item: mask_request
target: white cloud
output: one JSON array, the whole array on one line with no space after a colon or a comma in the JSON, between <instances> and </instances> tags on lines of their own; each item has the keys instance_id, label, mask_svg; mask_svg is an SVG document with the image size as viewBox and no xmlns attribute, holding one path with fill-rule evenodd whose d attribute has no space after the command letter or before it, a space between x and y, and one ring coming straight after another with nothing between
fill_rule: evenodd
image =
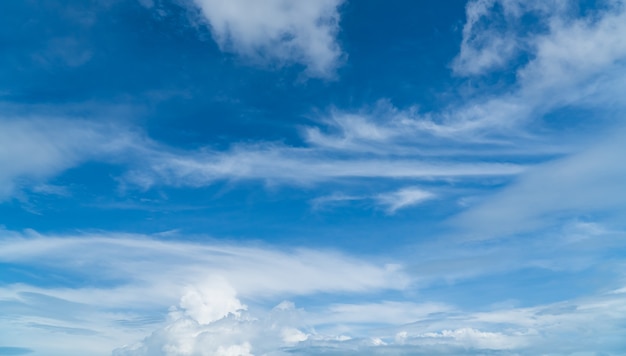
<instances>
[{"instance_id":1,"label":"white cloud","mask_svg":"<svg viewBox=\"0 0 626 356\"><path fill-rule=\"evenodd\" d=\"M176 310L172 311L167 325L138 344L115 350L114 355L199 355L218 350L235 350L244 354L265 355L310 354L324 351L334 354L380 354L389 355L413 353L440 354L472 354L488 352L501 352L527 355L547 353L559 355L574 352L590 352L599 351L616 352L623 347L621 317L626 309L624 299L612 292L571 301L524 308L500 309L482 312L474 312L448 308L432 309L430 314L424 314L406 325L390 324L383 328L379 319L380 314L370 312L381 308L375 305L353 306L354 310L361 311L359 319L362 328L343 328L353 337L344 335L337 328L325 330L331 334L317 332L310 326L303 326L304 319L313 317L313 324L322 327L323 323L342 323L332 317L327 320L324 313L314 314L281 305L268 312L255 316L247 315L233 316L205 325L200 325L184 317ZM383 307L393 314L399 315L419 306L408 303L395 303ZM284 338L286 334L297 335L297 338ZM410 320L411 316L407 315L404 320ZM306 334L302 328L309 329Z\"/></svg>"},{"instance_id":2,"label":"white cloud","mask_svg":"<svg viewBox=\"0 0 626 356\"><path fill-rule=\"evenodd\" d=\"M284 64L298 63L304 65L308 76L328 78L333 76L342 55L341 50L336 40L336 35L339 30L339 17L338 8L344 0L299 1L295 0L195 0L209 23L213 37L223 51L233 52L255 61Z\"/></svg>"},{"instance_id":3,"label":"white cloud","mask_svg":"<svg viewBox=\"0 0 626 356\"><path fill-rule=\"evenodd\" d=\"M623 130L617 130L614 134L605 136L605 142L593 146L573 155L535 167L519 177L517 182L470 208L457 219L463 230L479 237L490 237L506 234L524 232L548 226L564 218L572 219L593 214L625 214L624 204L626 200L626 169L622 163L626 147L623 138Z\"/></svg>"},{"instance_id":4,"label":"white cloud","mask_svg":"<svg viewBox=\"0 0 626 356\"><path fill-rule=\"evenodd\" d=\"M214 277L201 282L194 286L190 286L186 288L179 305L184 309L186 314L200 324L208 324L212 322L223 318L231 314L238 315L241 310L248 308L240 302L236 297L236 291L224 278Z\"/></svg>"},{"instance_id":5,"label":"white cloud","mask_svg":"<svg viewBox=\"0 0 626 356\"><path fill-rule=\"evenodd\" d=\"M493 0L476 0L468 3L466 7L466 12L467 20L463 30L463 38L459 55L455 59L453 66L455 72L461 74L478 74L493 67L502 67L518 49L515 39L508 35L497 34L492 30L481 28L481 31L476 29L480 24L482 19L490 14L496 2Z\"/></svg>"},{"instance_id":6,"label":"white cloud","mask_svg":"<svg viewBox=\"0 0 626 356\"><path fill-rule=\"evenodd\" d=\"M46 117L38 118L10 117L1 117L0 122L0 194L0 201L15 195L23 187L33 187L37 190L46 190L50 192L52 187L43 184L49 179L69 168L96 157L104 158L119 152L129 145L130 137L126 132L118 133L108 126L86 121L79 120L73 121ZM62 187L58 187L54 189L59 192Z\"/></svg>"},{"instance_id":7,"label":"white cloud","mask_svg":"<svg viewBox=\"0 0 626 356\"><path fill-rule=\"evenodd\" d=\"M376 199L378 203L386 207L388 213L392 214L399 210L420 204L426 200L432 199L435 196L431 193L415 187L407 187L394 192L378 195Z\"/></svg>"},{"instance_id":8,"label":"white cloud","mask_svg":"<svg viewBox=\"0 0 626 356\"><path fill-rule=\"evenodd\" d=\"M67 119L18 117L14 119L0 119L0 164L4 167L0 174L0 199L7 199L15 196L25 189L42 193L51 192L51 186L47 182L64 171L88 161L106 162L126 167L128 171L118 180L123 183L148 188L154 185L189 186L203 186L226 180L259 180L268 183L302 185L321 183L342 179L376 178L381 179L398 179L468 177L519 174L525 167L507 163L469 162L463 163L434 158L424 158L417 152L407 152L392 159L384 152L375 155L363 156L358 152L340 156L334 154L342 149L317 146L299 148L270 142L262 142L255 144L234 144L230 149L219 151L206 148L193 151L176 150L148 139L142 132L122 126L104 125L88 121ZM67 195L72 193L57 186L56 191Z\"/></svg>"},{"instance_id":9,"label":"white cloud","mask_svg":"<svg viewBox=\"0 0 626 356\"><path fill-rule=\"evenodd\" d=\"M141 236L126 235L56 237L52 236L14 239L4 239L0 257L2 261L19 263L37 261L38 264L70 271L80 265L80 270L72 273L85 274L102 281L111 280L120 282L111 290L95 290L85 289L74 294L76 302L83 302L95 297L103 299L110 305L133 303L138 307L150 305L140 295L132 295L138 286L153 290L152 300L158 303L176 296L189 284L194 285L216 277L218 282L222 277L242 296L271 296L279 294L306 294L327 291L356 292L380 288L403 288L408 282L406 276L399 270L390 266L378 266L334 252L303 249L282 252L270 249L212 244L199 244L151 240ZM202 289L197 290L191 289L191 294L203 295ZM66 297L64 290L59 290L57 297ZM166 264L170 267L163 272L160 266ZM168 284L162 285L164 278ZM224 299L229 300L227 292Z\"/></svg>"},{"instance_id":10,"label":"white cloud","mask_svg":"<svg viewBox=\"0 0 626 356\"><path fill-rule=\"evenodd\" d=\"M0 304L4 319L0 326L0 343L7 339L17 346L30 345L29 340L37 339L37 349L52 355L105 354L116 346L118 355L200 355L204 353L308 354L322 350L339 354L404 354L420 350L430 354L469 354L491 350L535 354L550 351L567 354L567 350L617 350L623 330L620 321L624 311L623 284L597 295L565 302L521 308L501 307L492 311L463 310L452 305L424 300L423 293L415 294L415 284L423 289L435 283L521 269L531 266L555 270L581 270L602 262L602 269L623 270L617 261L607 262L605 255L623 248L623 233L616 234L597 224L577 223L564 229L563 236L541 237L500 246L444 240L435 246L419 246L410 256L413 266L399 267L396 262L389 264L332 252L306 249L280 250L258 246L234 246L211 241L199 242L161 241L138 235L102 234L67 236L40 236L33 232L23 233L2 232L0 262L12 266L8 273L37 272L33 284L9 284L0 288ZM320 295L325 296L300 309L290 302L278 301L303 296L307 299ZM379 294L387 290L403 291L404 297L392 301ZM555 351L553 341L583 334L574 344L563 342ZM602 336L606 343L601 347L588 340Z\"/></svg>"},{"instance_id":11,"label":"white cloud","mask_svg":"<svg viewBox=\"0 0 626 356\"><path fill-rule=\"evenodd\" d=\"M482 331L472 328L462 328L453 330L443 330L440 332L431 332L415 335L411 341L421 345L434 345L441 344L449 346L456 346L467 349L488 350L514 350L526 345L527 343L524 337L519 337L524 335L508 335L498 332L488 332ZM407 344L407 335L402 333L403 339L403 343Z\"/></svg>"},{"instance_id":12,"label":"white cloud","mask_svg":"<svg viewBox=\"0 0 626 356\"><path fill-rule=\"evenodd\" d=\"M68 236L64 237L40 236L32 232L27 235L5 232L0 242L0 261L15 267L15 274L34 268L38 270L32 284L10 284L0 287L0 307L5 321L0 328L0 344L5 340L24 344L36 338L38 350L48 349L47 354L102 354L116 346L139 340L149 332L145 328L155 329L161 321L159 316L179 299L179 310L170 314L178 320L165 332L171 335L173 347L185 350L188 339L196 337L188 332L202 326L223 328L225 323L237 327L242 322L256 330L257 324L251 319L247 321L246 305L298 296L311 296L320 293L358 294L405 289L411 281L398 266L361 259L334 252L303 249L282 251L266 247L236 246L213 242L197 243L153 240L143 236L117 234ZM291 343L304 337L288 327L300 330L297 325L288 324L274 331L277 342ZM244 345L245 339L228 345L220 343L226 353L232 345ZM82 336L80 345L73 342L78 331ZM68 286L66 281L88 281ZM39 284L42 278L47 280L46 285ZM281 309L289 309L285 303Z\"/></svg>"},{"instance_id":13,"label":"white cloud","mask_svg":"<svg viewBox=\"0 0 626 356\"><path fill-rule=\"evenodd\" d=\"M237 146L226 152L191 152L184 154L172 154L155 151L144 159L145 165L142 170L131 171L126 178L129 182L148 187L154 184L166 184L184 186L200 186L207 185L219 180L263 180L269 183L298 184L309 184L340 179L369 178L434 178L467 176L513 175L522 171L523 167L515 164L478 162L460 163L437 160L426 160L419 157L404 157L393 159L381 157L363 157L329 158L327 152L306 148L299 148L270 144L250 146Z\"/></svg>"},{"instance_id":14,"label":"white cloud","mask_svg":"<svg viewBox=\"0 0 626 356\"><path fill-rule=\"evenodd\" d=\"M231 314L224 318L207 323L198 323L193 319L187 317L177 309L170 311L167 325L163 328L156 331L139 343L117 349L112 354L117 356L146 355L229 355L237 356L258 355L270 353L280 353L280 349L306 340L309 337L293 325L293 316L298 313L297 309L284 307L284 303L268 312L263 312L254 316L245 312L238 315ZM210 303L212 299L207 299L204 303Z\"/></svg>"},{"instance_id":15,"label":"white cloud","mask_svg":"<svg viewBox=\"0 0 626 356\"><path fill-rule=\"evenodd\" d=\"M43 187L50 178L87 160L113 161L128 168L120 182L147 188L160 185L203 187L222 180L256 180L271 184L288 184L305 185L362 179L409 180L419 179L440 180L519 174L525 170L525 165L510 163L514 158L521 162L528 157L534 162L575 151L578 141L561 137L562 131L543 130L542 124L550 124L545 115L562 108L592 108L595 115L584 122L605 120L606 113L623 112L624 105L620 95L626 88L626 70L623 65L626 54L626 12L620 2L614 2L586 17L574 18L562 2L527 2L501 0L503 15L516 19L531 13L545 25L541 31L525 34L523 40L530 61L519 68L517 81L508 92L498 95L477 95L468 101L450 105L439 112L419 113L417 108L401 110L383 102L373 109L352 113L333 111L321 125L304 129L305 147L297 147L276 143L234 144L228 149L219 151L206 148L194 151L179 151L152 141L126 128L106 128L82 121L58 120L51 121L28 118L1 119L0 162L4 168L0 175L0 200L14 196L24 187ZM490 38L497 27L485 29L483 22L494 17L494 1L474 1L468 5L468 28L465 38ZM203 6L227 12L244 3L222 4L208 2ZM402 195L386 197L383 192L379 201L395 211L389 197L402 201ZM519 37L522 29L513 21L505 30ZM299 4L287 11L304 11L299 8L323 5ZM360 192L346 197L359 198L372 195ZM267 6L271 11L279 2Z\"/></svg>"},{"instance_id":16,"label":"white cloud","mask_svg":"<svg viewBox=\"0 0 626 356\"><path fill-rule=\"evenodd\" d=\"M466 22L463 28L463 38L459 54L453 62L453 69L457 74L466 75L478 75L508 67L511 60L520 52L530 50L532 46L532 41L536 35L546 30L552 23L553 19L566 16L568 10L572 5L565 1L557 0L532 1L508 0L471 0L466 6ZM531 27L523 29L523 23L522 16L535 16L537 23Z\"/></svg>"},{"instance_id":17,"label":"white cloud","mask_svg":"<svg viewBox=\"0 0 626 356\"><path fill-rule=\"evenodd\" d=\"M338 193L313 199L311 203L314 209L320 209L325 207L343 205L358 202L367 203L384 208L388 214L393 214L399 210L417 205L436 196L432 193L416 187L405 187L396 191L382 193L374 195L365 195L361 196Z\"/></svg>"},{"instance_id":18,"label":"white cloud","mask_svg":"<svg viewBox=\"0 0 626 356\"><path fill-rule=\"evenodd\" d=\"M319 209L340 205L347 204L355 202L362 201L369 197L364 196L348 195L341 193L333 193L335 194L315 198L310 202L313 209Z\"/></svg>"},{"instance_id":19,"label":"white cloud","mask_svg":"<svg viewBox=\"0 0 626 356\"><path fill-rule=\"evenodd\" d=\"M469 3L467 9L467 21L461 51L455 63L455 71L464 74L480 74L499 69L515 71L516 76L510 90L499 94L479 92L469 101L434 114L430 129L438 135L464 137L480 136L501 138L509 140L513 137L538 137L537 130L546 120L545 115L563 108L593 108L595 117L587 119L587 123L604 119L607 113L615 114L615 108L624 108L620 94L626 87L626 69L623 62L626 57L626 8L622 1L605 2L599 9L580 15L572 2L557 1L477 0ZM523 18L534 17L538 25L529 30ZM518 51L528 58L527 62L519 61L514 58Z\"/></svg>"}]
</instances>

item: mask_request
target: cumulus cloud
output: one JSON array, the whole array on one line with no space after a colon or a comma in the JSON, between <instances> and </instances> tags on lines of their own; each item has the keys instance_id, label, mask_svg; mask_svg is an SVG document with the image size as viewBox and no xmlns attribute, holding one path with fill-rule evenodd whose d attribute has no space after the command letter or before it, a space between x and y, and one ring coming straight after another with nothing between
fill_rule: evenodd
<instances>
[{"instance_id":1,"label":"cumulus cloud","mask_svg":"<svg viewBox=\"0 0 626 356\"><path fill-rule=\"evenodd\" d=\"M207 324L225 317L230 314L239 315L239 311L247 309L236 297L236 291L224 278L214 277L213 278L203 281L197 285L187 287L184 294L181 299L180 306L184 309L186 314L200 324Z\"/></svg>"},{"instance_id":2,"label":"cumulus cloud","mask_svg":"<svg viewBox=\"0 0 626 356\"><path fill-rule=\"evenodd\" d=\"M353 305L354 310L361 310L359 321L366 325L376 322L376 328L345 329L351 336L338 333L320 333L310 326L303 326L304 319L312 317L319 323L334 321L332 313L306 314L304 310L295 309L292 303L282 303L268 312L254 316L231 314L223 319L206 324L200 324L186 317L177 309L172 309L166 326L156 331L139 343L117 349L113 355L202 355L208 352L212 354L255 355L277 355L323 353L348 355L357 354L472 354L490 352L507 354L511 353L527 355L549 352L556 354L568 354L574 351L595 352L601 343L603 349L610 352L619 350L625 345L619 336L623 328L618 326L626 305L621 297L611 292L582 299L527 308L498 309L484 312L475 312L453 309L431 308L431 314L404 316L413 320L405 325L391 324L382 327L377 313L369 313L375 305L363 306ZM410 313L413 307L420 307L409 303L385 307L394 314ZM582 333L587 336L573 339L570 335Z\"/></svg>"},{"instance_id":3,"label":"cumulus cloud","mask_svg":"<svg viewBox=\"0 0 626 356\"><path fill-rule=\"evenodd\" d=\"M200 322L184 307L181 300L180 309L174 308L169 312L167 326L153 333L141 342L114 350L113 355L123 356L138 355L206 355L241 356L269 354L275 354L283 348L307 340L308 335L294 326L299 322L295 318L300 311L296 310L292 303L283 302L268 312L264 312L254 316L244 311L233 313L219 319ZM204 304L211 304L214 300L213 296L207 295ZM233 303L238 302L236 298Z\"/></svg>"},{"instance_id":4,"label":"cumulus cloud","mask_svg":"<svg viewBox=\"0 0 626 356\"><path fill-rule=\"evenodd\" d=\"M297 1L291 0L233 0L229 1L211 0L195 0L209 23L213 37L223 51L232 52L255 61L268 64L287 64L296 63L304 65L308 76L327 78L332 77L341 59L342 53L335 36L339 30L339 15L338 8L344 0Z\"/></svg>"}]
</instances>

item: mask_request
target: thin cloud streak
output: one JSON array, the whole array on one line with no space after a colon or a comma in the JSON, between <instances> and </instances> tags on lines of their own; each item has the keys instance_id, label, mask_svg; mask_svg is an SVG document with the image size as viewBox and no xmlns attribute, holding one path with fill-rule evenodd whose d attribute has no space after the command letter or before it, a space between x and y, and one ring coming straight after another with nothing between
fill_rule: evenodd
<instances>
[{"instance_id":1,"label":"thin cloud streak","mask_svg":"<svg viewBox=\"0 0 626 356\"><path fill-rule=\"evenodd\" d=\"M3 138L0 142L0 163L4 164L0 177L4 187L0 194L0 198L9 199L24 189L36 189L64 171L90 161L104 162L127 168L127 173L119 177L121 182L141 187L145 189L155 185L190 186L194 187L209 185L219 181L255 180L270 183L300 185L317 184L342 179L376 178L381 179L407 179L515 175L525 170L522 165L510 163L468 162L462 163L451 160L427 159L413 155L392 158L383 156L364 157L358 154L335 158L335 153L313 147L307 148L298 148L272 143L260 143L252 145L236 145L225 151L216 151L208 149L193 151L176 150L151 140L141 133L126 127L105 126L93 122L48 118L44 121L24 119L18 120L0 120Z\"/></svg>"},{"instance_id":2,"label":"thin cloud streak","mask_svg":"<svg viewBox=\"0 0 626 356\"><path fill-rule=\"evenodd\" d=\"M326 208L352 204L356 202L364 203L380 207L386 210L387 214L391 215L395 214L398 210L416 206L427 200L435 198L435 194L417 187L409 186L400 189L396 191L386 192L374 195L368 195L360 196L338 193L313 199L310 203L315 210Z\"/></svg>"},{"instance_id":3,"label":"thin cloud streak","mask_svg":"<svg viewBox=\"0 0 626 356\"><path fill-rule=\"evenodd\" d=\"M393 214L399 210L402 209L417 205L427 200L434 198L434 194L415 187L406 187L394 192L378 195L376 199L378 203L386 207L388 213Z\"/></svg>"},{"instance_id":4,"label":"thin cloud streak","mask_svg":"<svg viewBox=\"0 0 626 356\"><path fill-rule=\"evenodd\" d=\"M524 170L524 166L506 163L469 162L465 163L438 160L432 161L409 157L392 159L375 157L369 158L354 157L344 158L331 158L312 149L302 149L272 145L247 146L237 147L228 152L200 152L188 155L162 155L158 153L148 161L149 166L143 171L131 172L128 176L129 181L148 186L162 182L166 184L200 186L219 180L231 179L236 180L264 180L270 183L297 184L309 184L338 179L357 178L374 178L399 179L432 178L474 176L509 175L517 174Z\"/></svg>"}]
</instances>

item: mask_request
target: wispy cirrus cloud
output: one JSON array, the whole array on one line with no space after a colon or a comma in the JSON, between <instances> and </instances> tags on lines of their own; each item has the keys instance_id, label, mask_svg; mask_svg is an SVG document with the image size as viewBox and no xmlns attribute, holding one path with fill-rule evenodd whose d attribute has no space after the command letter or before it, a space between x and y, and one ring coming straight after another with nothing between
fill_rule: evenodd
<instances>
[{"instance_id":1,"label":"wispy cirrus cloud","mask_svg":"<svg viewBox=\"0 0 626 356\"><path fill-rule=\"evenodd\" d=\"M153 152L152 160L148 160L146 169L129 172L128 180L149 186L153 184L193 185L200 186L224 179L247 180L251 179L290 184L308 184L340 179L359 178L404 179L435 177L508 175L516 174L525 169L522 165L507 163L473 162L463 163L451 161L435 160L430 161L417 157L401 157L394 159L388 159L384 157L361 157L331 158L324 152L308 148L298 148L272 144L234 146L230 151L222 152L201 151L180 155L157 151Z\"/></svg>"},{"instance_id":2,"label":"wispy cirrus cloud","mask_svg":"<svg viewBox=\"0 0 626 356\"><path fill-rule=\"evenodd\" d=\"M399 210L415 206L420 204L427 200L435 198L435 194L417 187L409 186L395 191L385 192L374 195L365 195L361 196L355 195L348 195L340 193L319 197L312 200L311 203L314 209L344 205L356 202L363 202L383 208L388 214L393 215Z\"/></svg>"},{"instance_id":3,"label":"wispy cirrus cloud","mask_svg":"<svg viewBox=\"0 0 626 356\"><path fill-rule=\"evenodd\" d=\"M459 53L453 62L453 69L456 74L465 75L479 75L509 67L513 59L522 52L530 50L534 39L548 30L554 19L563 18L569 15L568 10L574 10L575 4L557 0L539 1L497 0L476 0L467 2L466 9L466 22L463 28L463 38ZM524 25L523 16L530 17L538 21L534 26L520 30Z\"/></svg>"},{"instance_id":4,"label":"wispy cirrus cloud","mask_svg":"<svg viewBox=\"0 0 626 356\"><path fill-rule=\"evenodd\" d=\"M139 130L122 125L104 125L91 121L43 117L37 118L1 119L0 162L3 166L0 179L3 184L0 198L9 199L24 189L43 189L46 183L66 170L88 162L105 162L126 168L126 172L118 177L121 182L147 189L153 186L207 186L219 181L260 181L273 184L310 185L342 180L369 178L382 179L413 179L458 177L504 176L517 174L525 169L523 165L513 163L469 161L463 162L433 157L423 157L412 152L391 158L386 154L364 156L356 152L348 155L336 156L337 151L321 147L295 147L273 142L261 142L254 144L233 144L231 148L224 150L205 148L197 150L177 150L152 140Z\"/></svg>"},{"instance_id":5,"label":"wispy cirrus cloud","mask_svg":"<svg viewBox=\"0 0 626 356\"><path fill-rule=\"evenodd\" d=\"M132 136L129 132L117 130L112 126L84 120L70 120L43 116L41 117L6 117L0 118L0 184L0 201L14 196L22 187L32 187L36 190L51 190L45 184L48 180L68 169L90 160L101 159L117 155L126 150L131 145ZM57 187L57 192L62 188Z\"/></svg>"},{"instance_id":6,"label":"wispy cirrus cloud","mask_svg":"<svg viewBox=\"0 0 626 356\"><path fill-rule=\"evenodd\" d=\"M392 214L401 209L402 209L417 205L427 200L434 198L434 194L416 187L406 187L396 191L384 194L380 194L375 197L378 203L386 207L388 213Z\"/></svg>"},{"instance_id":7,"label":"wispy cirrus cloud","mask_svg":"<svg viewBox=\"0 0 626 356\"><path fill-rule=\"evenodd\" d=\"M573 155L537 166L518 177L516 182L473 206L456 218L456 221L464 231L479 237L491 237L526 232L547 227L557 221L584 217L590 214L613 215L613 219L626 213L623 208L623 203L626 199L626 170L621 162L626 151L622 128L614 133L605 135L605 142L588 147Z\"/></svg>"}]
</instances>

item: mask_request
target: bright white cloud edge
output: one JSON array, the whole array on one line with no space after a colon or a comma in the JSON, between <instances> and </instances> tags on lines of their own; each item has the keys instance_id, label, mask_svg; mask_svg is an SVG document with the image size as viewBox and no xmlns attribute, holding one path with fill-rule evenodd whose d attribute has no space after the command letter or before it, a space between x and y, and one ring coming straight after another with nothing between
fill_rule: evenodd
<instances>
[{"instance_id":1,"label":"bright white cloud edge","mask_svg":"<svg viewBox=\"0 0 626 356\"><path fill-rule=\"evenodd\" d=\"M339 28L339 13L338 8L344 0L295 1L291 0L195 0L209 24L214 39L223 51L235 53L255 62L265 65L278 65L298 63L305 66L305 74L310 77L332 78L342 58L342 52L336 39Z\"/></svg>"}]
</instances>

